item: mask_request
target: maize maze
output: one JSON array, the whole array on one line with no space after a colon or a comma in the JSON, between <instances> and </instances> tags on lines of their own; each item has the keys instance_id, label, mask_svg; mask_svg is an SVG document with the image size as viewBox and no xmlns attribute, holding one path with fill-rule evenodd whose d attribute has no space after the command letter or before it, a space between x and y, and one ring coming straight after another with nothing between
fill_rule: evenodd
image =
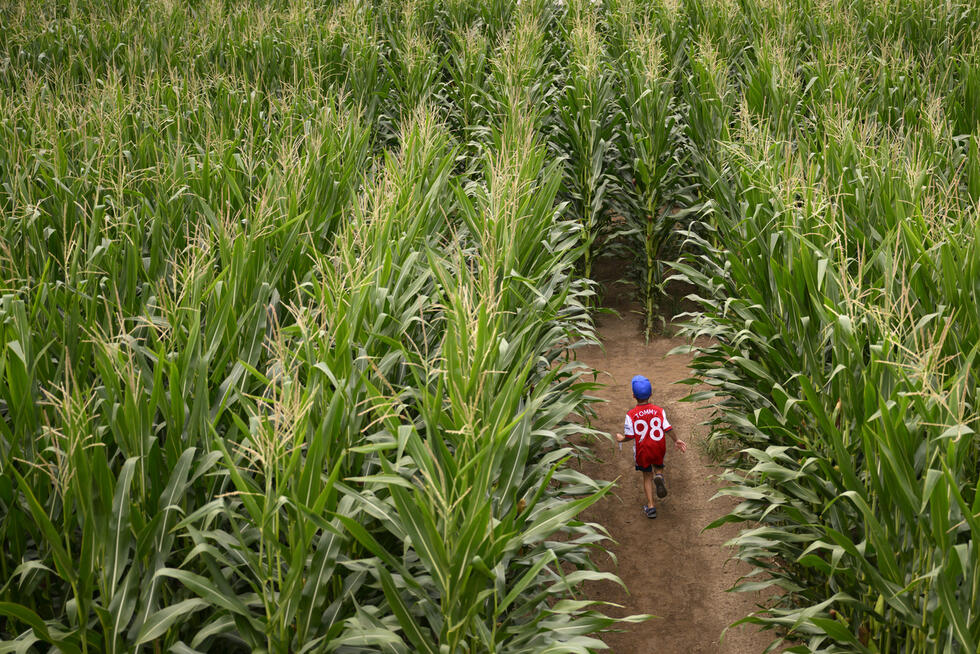
<instances>
[{"instance_id":1,"label":"maize maze","mask_svg":"<svg viewBox=\"0 0 980 654\"><path fill-rule=\"evenodd\" d=\"M733 447L725 493L743 500L723 521L744 522L735 553L755 568L740 588L773 590L771 605L748 617L800 652L977 652L980 640L980 504L976 358L980 341L980 9L974 2L909 0L445 0L287 1L41 0L0 6L0 652L288 652L565 653L597 651L602 631L623 624L582 594L582 583L603 578L589 558L605 532L577 516L612 488L565 465L582 452L569 436L594 432L571 418L589 415L594 381L574 359L574 347L595 341L593 266L601 256L620 257L641 301L647 338L669 312L668 282L693 288L682 332L692 336L694 398L715 402L714 436Z\"/></svg>"}]
</instances>

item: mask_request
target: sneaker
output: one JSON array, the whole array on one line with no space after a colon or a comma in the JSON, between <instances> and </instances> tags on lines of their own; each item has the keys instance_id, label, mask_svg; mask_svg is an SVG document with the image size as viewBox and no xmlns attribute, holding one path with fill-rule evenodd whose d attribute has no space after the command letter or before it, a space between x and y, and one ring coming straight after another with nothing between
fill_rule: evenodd
<instances>
[{"instance_id":1,"label":"sneaker","mask_svg":"<svg viewBox=\"0 0 980 654\"><path fill-rule=\"evenodd\" d=\"M657 517L657 513L656 508L644 505L643 510L646 517L650 519L653 519Z\"/></svg>"},{"instance_id":2,"label":"sneaker","mask_svg":"<svg viewBox=\"0 0 980 654\"><path fill-rule=\"evenodd\" d=\"M654 477L654 481L656 488L657 497L662 499L666 497L668 493L666 488L665 481L662 475L657 475Z\"/></svg>"}]
</instances>

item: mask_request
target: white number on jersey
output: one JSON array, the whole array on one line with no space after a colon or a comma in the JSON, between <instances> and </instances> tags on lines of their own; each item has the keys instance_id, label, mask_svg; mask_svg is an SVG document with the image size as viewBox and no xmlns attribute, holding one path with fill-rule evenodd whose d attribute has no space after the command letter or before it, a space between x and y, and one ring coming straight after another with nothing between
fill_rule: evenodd
<instances>
[{"instance_id":1,"label":"white number on jersey","mask_svg":"<svg viewBox=\"0 0 980 654\"><path fill-rule=\"evenodd\" d=\"M641 442L648 436L655 441L659 441L663 439L665 434L665 422L658 416L647 418L638 417L631 420L627 415L627 421L624 432L628 435L635 435L637 441Z\"/></svg>"}]
</instances>

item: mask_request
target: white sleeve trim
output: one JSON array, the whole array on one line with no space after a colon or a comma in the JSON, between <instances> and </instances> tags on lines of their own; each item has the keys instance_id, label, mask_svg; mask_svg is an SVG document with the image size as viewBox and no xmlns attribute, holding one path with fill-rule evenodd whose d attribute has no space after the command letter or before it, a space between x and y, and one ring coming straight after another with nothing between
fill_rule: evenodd
<instances>
[{"instance_id":1,"label":"white sleeve trim","mask_svg":"<svg viewBox=\"0 0 980 654\"><path fill-rule=\"evenodd\" d=\"M625 420L623 435L627 436L633 436L634 434L633 424L630 416L627 413Z\"/></svg>"}]
</instances>

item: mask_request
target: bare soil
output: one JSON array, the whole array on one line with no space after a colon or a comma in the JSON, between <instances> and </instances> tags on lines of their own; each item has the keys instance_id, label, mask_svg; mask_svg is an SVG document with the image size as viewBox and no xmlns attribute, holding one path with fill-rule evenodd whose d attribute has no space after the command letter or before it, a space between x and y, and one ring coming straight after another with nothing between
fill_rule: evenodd
<instances>
[{"instance_id":1,"label":"bare soil","mask_svg":"<svg viewBox=\"0 0 980 654\"><path fill-rule=\"evenodd\" d=\"M644 374L653 382L653 403L662 406L677 435L689 445L685 454L668 442L665 476L669 495L657 502L658 518L648 520L641 511L644 500L641 473L634 471L631 442L627 441L620 450L616 443L601 439L592 445L597 462L582 461L579 469L596 479L618 480L615 491L585 512L583 519L603 525L614 541L604 543L610 556L595 556L601 569L615 572L624 580L629 592L612 583L596 583L587 587L588 598L621 604L622 609L606 608L609 615L653 614L657 617L602 637L616 654L761 653L775 636L748 624L724 631L728 625L752 612L763 599L760 595L726 592L749 568L730 559L731 550L723 545L739 531L735 524L704 532L702 528L735 506L730 498L711 499L723 484L716 477L721 471L704 447L708 429L700 424L710 417L709 407L680 401L692 387L675 383L690 376L688 355L665 356L668 351L687 342L677 338L655 337L646 345L628 286L607 281L603 304L620 312L620 316L603 314L596 318L603 346L578 349L578 359L596 369L606 386L596 394L608 402L598 405L594 427L613 433L622 431L625 412L634 404L629 383L634 374ZM611 265L599 271L600 276L617 272Z\"/></svg>"}]
</instances>

